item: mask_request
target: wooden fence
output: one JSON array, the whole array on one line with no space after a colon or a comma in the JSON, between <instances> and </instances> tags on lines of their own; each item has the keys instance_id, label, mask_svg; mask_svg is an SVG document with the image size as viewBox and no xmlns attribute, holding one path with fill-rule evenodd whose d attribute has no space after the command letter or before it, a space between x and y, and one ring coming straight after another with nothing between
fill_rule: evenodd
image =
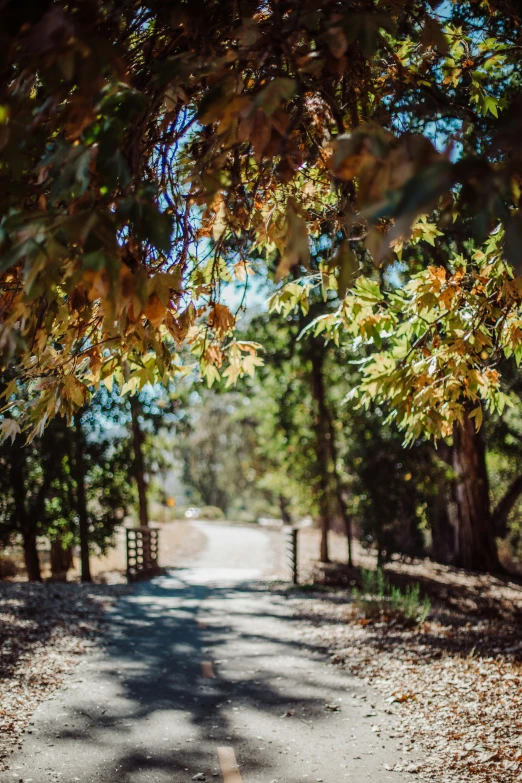
<instances>
[{"instance_id":1,"label":"wooden fence","mask_svg":"<svg viewBox=\"0 0 522 783\"><path fill-rule=\"evenodd\" d=\"M285 539L285 550L286 560L291 570L292 580L293 584L298 584L298 529L290 526L286 526L283 528Z\"/></svg>"},{"instance_id":2,"label":"wooden fence","mask_svg":"<svg viewBox=\"0 0 522 783\"><path fill-rule=\"evenodd\" d=\"M159 571L158 555L159 551L159 532L157 528L142 527L137 528L126 528L126 535L127 577L129 581L135 581L141 578L145 578L153 575Z\"/></svg>"}]
</instances>

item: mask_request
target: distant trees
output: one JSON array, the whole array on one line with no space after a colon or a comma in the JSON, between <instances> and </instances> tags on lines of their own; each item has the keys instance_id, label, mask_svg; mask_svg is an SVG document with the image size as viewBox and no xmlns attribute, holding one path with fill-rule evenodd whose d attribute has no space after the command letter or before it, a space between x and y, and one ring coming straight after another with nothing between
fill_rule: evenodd
<instances>
[{"instance_id":1,"label":"distant trees","mask_svg":"<svg viewBox=\"0 0 522 783\"><path fill-rule=\"evenodd\" d=\"M132 446L133 454L132 473L136 483L138 498L138 512L140 525L146 528L149 524L149 519L147 490L146 471L144 459L144 442L145 438L140 420L140 416L142 409L138 397L132 397L129 401L131 420L130 424L132 436Z\"/></svg>"},{"instance_id":2,"label":"distant trees","mask_svg":"<svg viewBox=\"0 0 522 783\"><path fill-rule=\"evenodd\" d=\"M345 526L340 498L361 541L375 548L379 560L383 562L396 552L410 556L429 554L437 560L477 570L500 570L496 539L512 540L515 552L520 545L520 498L522 494L522 431L518 425L520 405L508 409L501 415L487 415L486 427L477 433L475 426L469 427L467 444L458 438L460 432L435 446L417 437L407 447L392 421L387 421L387 405L359 406L357 399L348 399L357 384L361 353L351 352L349 345L336 346L309 328L321 310L327 314L330 305L315 301L306 314L292 309L256 318L245 334L254 335L266 346L265 363L254 380L242 383L240 389L250 397L251 414L256 422L256 483L283 500L283 517L293 510L299 514L310 513L323 528L321 559L325 559L326 531L335 520L336 527ZM520 383L516 371L505 368L513 395L520 395Z\"/></svg>"},{"instance_id":3,"label":"distant trees","mask_svg":"<svg viewBox=\"0 0 522 783\"><path fill-rule=\"evenodd\" d=\"M426 504L432 489L426 485L426 475L432 467L429 448L417 446L407 451L401 444L401 437L389 427L383 426L383 415L354 409L354 405L344 401L356 381L356 368L350 364L350 356L345 349L328 345L310 329L303 331L321 311L329 309L317 301L305 317L294 312L279 316L262 316L254 321L249 331L256 333L266 347L265 364L254 381L247 384L258 421L258 450L269 462L258 461L270 478L261 479L266 486L287 494L288 504L302 514L312 514L322 531L319 558L328 563L328 533L333 523L347 535L347 562L352 562L350 541L354 532L377 549L379 559L386 559L395 551L412 554L422 554L425 542L420 527L422 522L419 507ZM275 467L267 470L271 461Z\"/></svg>"},{"instance_id":4,"label":"distant trees","mask_svg":"<svg viewBox=\"0 0 522 783\"><path fill-rule=\"evenodd\" d=\"M37 543L38 536L44 536L50 541L51 567L54 578L64 578L72 563L72 545L80 544L81 581L90 581L89 553L95 550L103 553L111 544L116 526L121 523L134 497L129 477L131 461L130 437L112 437L105 432L108 421L115 425L117 416L114 401L102 394L104 398L87 411L77 414L71 427L61 418L54 419L40 437L25 445L22 436L16 435L12 443L4 442L0 447L0 489L3 499L0 515L0 533L4 542L18 535L22 538L26 571L30 580L41 580L41 572Z\"/></svg>"},{"instance_id":5,"label":"distant trees","mask_svg":"<svg viewBox=\"0 0 522 783\"><path fill-rule=\"evenodd\" d=\"M258 447L255 428L257 424L255 413L248 397L236 391L215 394L207 389L200 389L197 395L193 393L187 415L175 440L175 450L182 467L183 482L195 493L199 503L219 508L225 512L237 512L237 501L247 504L252 498L250 493L255 475L255 466L258 459Z\"/></svg>"}]
</instances>

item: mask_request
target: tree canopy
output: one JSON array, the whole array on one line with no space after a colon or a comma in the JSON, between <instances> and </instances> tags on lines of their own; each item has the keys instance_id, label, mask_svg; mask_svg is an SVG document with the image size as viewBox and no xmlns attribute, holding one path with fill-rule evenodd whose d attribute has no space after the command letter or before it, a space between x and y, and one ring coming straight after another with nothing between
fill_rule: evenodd
<instances>
[{"instance_id":1,"label":"tree canopy","mask_svg":"<svg viewBox=\"0 0 522 783\"><path fill-rule=\"evenodd\" d=\"M235 315L220 297L225 284L235 279L248 288L250 276L258 268L280 280L299 266L306 270L313 254L320 265L308 282L291 283L276 296L272 307L306 306L307 287L317 285L344 298L337 315L313 328L344 329L366 342L393 332L391 347L366 366L362 392L384 397L394 405L400 422L416 437L419 426L442 435L469 403L480 399L501 407L499 375L493 366L501 354L519 356L520 316L519 245L522 223L518 209L521 168L519 92L520 12L510 0L449 3L385 0L153 1L116 0L25 3L6 0L1 3L0 186L1 349L4 364L15 363L17 376L3 392L9 411L1 427L12 438L22 426L34 436L58 413L72 417L102 382L134 393L146 384L188 372L196 360L209 383L223 376L231 383L260 364L257 343L234 339ZM403 292L381 293L376 280L398 255L416 275ZM31 386L28 404L17 393L19 382ZM353 288L359 270L365 275Z\"/></svg>"}]
</instances>

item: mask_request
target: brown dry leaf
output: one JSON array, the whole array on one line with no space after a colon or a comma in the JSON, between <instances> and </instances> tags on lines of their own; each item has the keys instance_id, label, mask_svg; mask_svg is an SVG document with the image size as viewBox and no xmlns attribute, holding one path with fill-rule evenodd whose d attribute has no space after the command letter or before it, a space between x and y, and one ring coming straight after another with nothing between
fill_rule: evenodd
<instances>
[{"instance_id":1,"label":"brown dry leaf","mask_svg":"<svg viewBox=\"0 0 522 783\"><path fill-rule=\"evenodd\" d=\"M225 358L223 352L219 346L215 344L208 346L205 352L204 358L207 363L216 367L221 367Z\"/></svg>"},{"instance_id":2,"label":"brown dry leaf","mask_svg":"<svg viewBox=\"0 0 522 783\"><path fill-rule=\"evenodd\" d=\"M294 202L289 202L287 210L286 221L287 226L286 243L284 251L276 271L276 281L279 281L288 275L290 269L300 263L307 267L309 266L310 258L310 254L306 221L300 215Z\"/></svg>"},{"instance_id":3,"label":"brown dry leaf","mask_svg":"<svg viewBox=\"0 0 522 783\"><path fill-rule=\"evenodd\" d=\"M163 322L167 313L167 309L154 292L149 298L144 312L145 316L154 327L160 326Z\"/></svg>"},{"instance_id":4,"label":"brown dry leaf","mask_svg":"<svg viewBox=\"0 0 522 783\"><path fill-rule=\"evenodd\" d=\"M110 291L110 280L106 270L97 271L93 270L86 270L83 274L83 281L86 283L87 295L90 301L93 301L97 299L106 299Z\"/></svg>"},{"instance_id":5,"label":"brown dry leaf","mask_svg":"<svg viewBox=\"0 0 522 783\"><path fill-rule=\"evenodd\" d=\"M342 57L346 52L348 48L348 43L345 35L341 27L334 25L327 30L324 36L332 56L338 59Z\"/></svg>"},{"instance_id":6,"label":"brown dry leaf","mask_svg":"<svg viewBox=\"0 0 522 783\"><path fill-rule=\"evenodd\" d=\"M180 345L185 339L191 326L194 322L196 315L194 304L192 302L186 310L175 318L172 313L168 312L165 323L170 333Z\"/></svg>"},{"instance_id":7,"label":"brown dry leaf","mask_svg":"<svg viewBox=\"0 0 522 783\"><path fill-rule=\"evenodd\" d=\"M217 336L223 336L233 328L235 324L235 317L227 306L219 303L215 303L208 317L208 323L209 327L213 328Z\"/></svg>"},{"instance_id":8,"label":"brown dry leaf","mask_svg":"<svg viewBox=\"0 0 522 783\"><path fill-rule=\"evenodd\" d=\"M251 127L249 134L249 139L254 151L256 161L260 163L268 147L272 132L272 121L265 113L258 109L252 117L250 121ZM243 134L240 129L240 136Z\"/></svg>"}]
</instances>

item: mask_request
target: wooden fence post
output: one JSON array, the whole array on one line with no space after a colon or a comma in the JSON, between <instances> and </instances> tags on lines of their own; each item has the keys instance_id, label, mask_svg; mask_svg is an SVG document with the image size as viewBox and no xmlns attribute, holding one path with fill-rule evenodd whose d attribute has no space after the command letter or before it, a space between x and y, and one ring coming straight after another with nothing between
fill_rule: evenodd
<instances>
[{"instance_id":1,"label":"wooden fence post","mask_svg":"<svg viewBox=\"0 0 522 783\"><path fill-rule=\"evenodd\" d=\"M159 532L157 528L142 527L138 528L126 528L126 554L127 566L126 570L128 581L135 581L142 577L150 576L158 572L159 566L158 562L159 552Z\"/></svg>"},{"instance_id":2,"label":"wooden fence post","mask_svg":"<svg viewBox=\"0 0 522 783\"><path fill-rule=\"evenodd\" d=\"M285 529L285 539L286 559L290 566L292 574L292 580L293 584L298 584L298 529L293 527L287 526Z\"/></svg>"}]
</instances>

